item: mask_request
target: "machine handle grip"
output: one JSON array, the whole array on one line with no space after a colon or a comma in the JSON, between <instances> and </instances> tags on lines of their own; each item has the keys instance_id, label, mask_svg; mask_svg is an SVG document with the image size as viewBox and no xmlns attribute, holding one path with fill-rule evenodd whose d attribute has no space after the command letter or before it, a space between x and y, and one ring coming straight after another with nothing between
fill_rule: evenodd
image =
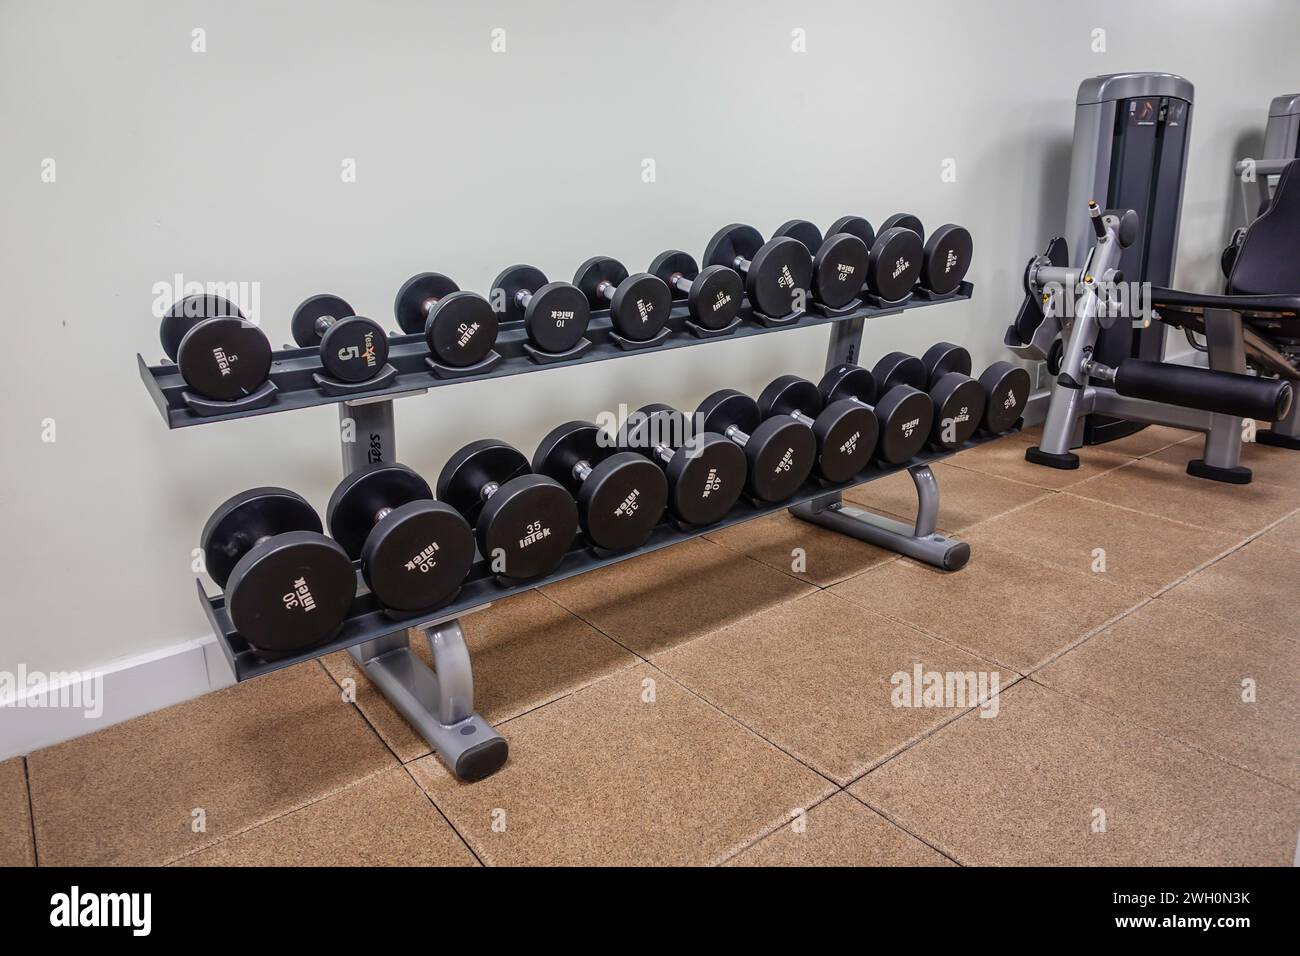
<instances>
[{"instance_id":1,"label":"machine handle grip","mask_svg":"<svg viewBox=\"0 0 1300 956\"><path fill-rule=\"evenodd\" d=\"M1118 364L1113 385L1120 395L1192 408L1239 417L1272 422L1286 416L1293 400L1293 388L1288 381L1158 362L1129 359Z\"/></svg>"},{"instance_id":2,"label":"machine handle grip","mask_svg":"<svg viewBox=\"0 0 1300 956\"><path fill-rule=\"evenodd\" d=\"M1105 239L1106 235L1106 228L1102 217L1103 215L1102 211L1095 200L1090 200L1088 205L1090 221L1097 239Z\"/></svg>"}]
</instances>

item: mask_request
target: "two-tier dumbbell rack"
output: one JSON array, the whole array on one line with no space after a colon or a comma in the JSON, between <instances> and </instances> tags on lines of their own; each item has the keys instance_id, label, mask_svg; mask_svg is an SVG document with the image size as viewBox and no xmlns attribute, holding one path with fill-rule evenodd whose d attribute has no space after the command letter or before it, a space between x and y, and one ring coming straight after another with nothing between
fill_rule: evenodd
<instances>
[{"instance_id":1,"label":"two-tier dumbbell rack","mask_svg":"<svg viewBox=\"0 0 1300 956\"><path fill-rule=\"evenodd\" d=\"M357 573L358 591L346 621L335 639L299 653L269 661L258 657L233 627L222 595L210 596L196 578L198 599L237 680L247 680L284 667L346 649L393 706L406 718L461 780L477 780L491 774L505 762L508 744L474 709L472 664L459 620L504 598L785 509L799 518L947 570L960 569L969 558L969 545L935 532L940 492L930 464L955 452L926 450L903 465L882 467L874 463L849 481L833 486L810 478L794 497L778 504L758 504L743 497L722 521L703 527L682 528L665 518L645 544L631 551L608 555L577 541L554 574L524 583L502 584L481 557L457 595L436 610L398 619L381 609ZM169 429L334 403L340 408L344 473L372 463L395 461L394 399L426 393L431 388L709 343L794 328L832 325L826 368L858 361L865 320L936 304L971 299L974 286L964 281L955 293L941 299L918 293L904 303L872 303L836 312L810 311L783 323L765 323L745 306L738 323L725 335L701 337L686 331L686 305L675 303L668 337L650 349L626 349L611 338L608 311L595 311L586 337L592 343L581 353L556 362L539 362L528 351L522 321L502 322L494 357L467 373L450 376L429 366L423 335L392 336L388 371L344 395L322 379L318 351L304 347L276 352L269 382L251 398L231 403L207 402L188 393L174 364L151 366L138 356L141 375ZM908 524L842 503L842 490L905 470L911 474L919 498L915 522ZM409 629L418 630L429 644L435 666L430 670L410 647ZM981 434L968 447L1002 437Z\"/></svg>"}]
</instances>

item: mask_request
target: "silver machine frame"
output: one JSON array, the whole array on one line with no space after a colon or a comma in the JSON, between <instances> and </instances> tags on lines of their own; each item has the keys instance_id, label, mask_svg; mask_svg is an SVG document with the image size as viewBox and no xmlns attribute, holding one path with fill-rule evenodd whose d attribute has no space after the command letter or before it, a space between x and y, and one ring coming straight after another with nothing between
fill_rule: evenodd
<instances>
[{"instance_id":1,"label":"silver machine frame","mask_svg":"<svg viewBox=\"0 0 1300 956\"><path fill-rule=\"evenodd\" d=\"M1212 469L1239 471L1243 419L1229 415L1120 395L1110 386L1116 371L1094 361L1093 350L1100 330L1117 321L1130 321L1106 314L1104 307L1105 290L1117 271L1121 251L1119 216L1104 213L1093 203L1090 218L1101 227L1089 226L1090 233L1100 232L1082 269L1031 265L1028 275L1029 285L1044 295L1045 324L1057 324L1066 337L1060 375L1054 383L1038 449L1046 455L1068 460L1081 443L1084 416L1096 412L1146 424L1161 424L1205 433L1203 462ZM1246 373L1241 315L1227 310L1207 309L1204 314L1210 368L1216 371ZM1061 320L1062 297L1083 289L1072 320Z\"/></svg>"}]
</instances>

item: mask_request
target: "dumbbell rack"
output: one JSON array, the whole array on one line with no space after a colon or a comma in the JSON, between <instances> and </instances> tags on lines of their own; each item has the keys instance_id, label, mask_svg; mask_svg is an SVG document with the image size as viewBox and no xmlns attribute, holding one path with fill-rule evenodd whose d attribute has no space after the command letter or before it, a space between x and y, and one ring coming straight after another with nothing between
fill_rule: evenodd
<instances>
[{"instance_id":1,"label":"dumbbell rack","mask_svg":"<svg viewBox=\"0 0 1300 956\"><path fill-rule=\"evenodd\" d=\"M758 504L743 497L722 521L703 527L683 528L665 519L645 544L631 551L608 555L577 541L557 570L546 578L511 584L501 583L481 557L455 598L435 610L407 618L392 617L377 604L357 571L358 593L339 633L332 641L273 661L260 658L234 629L222 595L209 596L196 578L197 595L221 648L239 682L344 649L461 780L482 779L504 764L508 749L505 740L474 710L472 665L459 620L502 599L787 508L794 516L950 571L961 568L969 558L969 545L935 533L940 493L929 464L956 452L926 450L905 464L885 468L874 464L847 482L831 486L810 478L794 497L778 504ZM537 364L523 348L524 335L519 323L503 323L496 350L502 355L492 368L456 378L440 378L428 367L423 336L394 336L389 361L398 371L386 384L347 398L322 392L313 377L320 367L313 349L290 349L277 354L272 373L274 400L268 405L200 415L190 406L175 366L149 367L139 358L142 376L167 424L173 428L336 402L344 433L355 440L341 442L344 474L369 464L395 461L394 398L423 394L431 387L641 354L618 346L608 338L608 312L596 312L588 336L594 344L581 356L554 364ZM943 299L918 298L890 306L870 305L835 315L809 314L784 325L765 326L752 321L746 306L741 325L726 337L694 337L683 331L650 351L721 341L783 329L833 324L825 368L858 361L865 320L923 306L972 298L973 286L965 281L956 293ZM843 490L906 470L911 474L919 498L916 519L911 525L842 503ZM431 671L411 649L409 629L418 629L429 643L435 666ZM684 305L674 303L674 326L680 330L686 315ZM983 434L963 447L969 447L1002 437Z\"/></svg>"},{"instance_id":2,"label":"dumbbell rack","mask_svg":"<svg viewBox=\"0 0 1300 956\"><path fill-rule=\"evenodd\" d=\"M570 367L635 355L794 329L860 320L972 297L973 285L964 281L956 292L944 298L927 298L922 291L902 305L872 304L851 311L827 312L809 311L788 322L764 324L746 302L731 329L700 336L688 331L686 306L675 300L665 339L637 347L621 345L613 330L608 310L594 310L585 339L591 343L562 358L534 356L522 320L501 321L494 354L471 369L434 371L428 361L429 349L423 334L390 335L388 365L376 379L344 388L325 379L317 348L285 348L274 353L269 382L250 397L234 402L210 402L188 391L176 365L168 360L152 366L137 354L138 372L169 429L352 401L389 399L418 394L435 387L504 377L545 369Z\"/></svg>"}]
</instances>

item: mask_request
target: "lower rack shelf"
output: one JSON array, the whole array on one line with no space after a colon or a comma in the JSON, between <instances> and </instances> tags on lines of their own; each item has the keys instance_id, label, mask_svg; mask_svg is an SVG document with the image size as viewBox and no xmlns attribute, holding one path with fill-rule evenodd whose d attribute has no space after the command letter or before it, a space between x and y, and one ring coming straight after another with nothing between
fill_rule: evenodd
<instances>
[{"instance_id":1,"label":"lower rack shelf","mask_svg":"<svg viewBox=\"0 0 1300 956\"><path fill-rule=\"evenodd\" d=\"M195 579L199 598L220 646L239 682L412 628L423 628L460 617L507 597L617 563L715 531L833 495L856 486L939 461L961 451L1005 437L1021 429L1020 421L1007 432L977 436L960 448L949 451L925 451L904 464L883 467L873 464L854 478L836 485L809 480L794 497L772 504L758 504L743 497L721 521L705 526L684 528L668 520L661 522L646 543L633 550L615 553L598 552L579 538L556 571L542 578L504 585L492 574L487 563L480 559L455 598L441 607L413 617L397 619L386 614L358 577L358 594L338 635L330 641L285 657L267 661L256 654L232 626L222 595L208 596L200 580Z\"/></svg>"}]
</instances>

